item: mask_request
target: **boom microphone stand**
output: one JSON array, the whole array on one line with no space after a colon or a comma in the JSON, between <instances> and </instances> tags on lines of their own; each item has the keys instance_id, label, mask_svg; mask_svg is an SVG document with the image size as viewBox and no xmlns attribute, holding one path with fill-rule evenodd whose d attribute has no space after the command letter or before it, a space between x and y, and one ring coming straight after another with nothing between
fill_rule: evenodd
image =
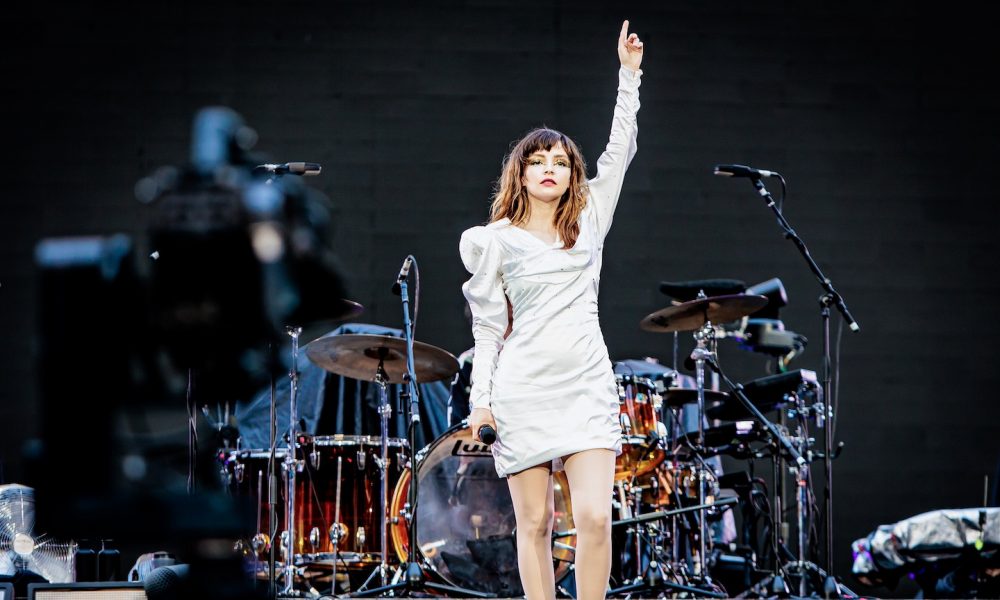
<instances>
[{"instance_id":1,"label":"boom microphone stand","mask_svg":"<svg viewBox=\"0 0 1000 600\"><path fill-rule=\"evenodd\" d=\"M831 280L825 276L816 262L811 256L804 242L790 225L761 180L761 172L756 171L757 175L748 175L760 196L766 200L766 204L776 215L779 225L785 233L785 237L793 242L825 292L819 299L823 331L823 387L827 405L824 411L824 465L826 477L824 501L825 523L826 576L824 582L824 597L842 597L842 587L833 575L833 476L832 472L833 442L832 382L830 340L830 306L836 307L852 331L856 332L860 331L860 327L849 311L843 298L834 288ZM780 175L775 173L778 178L784 183Z\"/></svg>"}]
</instances>

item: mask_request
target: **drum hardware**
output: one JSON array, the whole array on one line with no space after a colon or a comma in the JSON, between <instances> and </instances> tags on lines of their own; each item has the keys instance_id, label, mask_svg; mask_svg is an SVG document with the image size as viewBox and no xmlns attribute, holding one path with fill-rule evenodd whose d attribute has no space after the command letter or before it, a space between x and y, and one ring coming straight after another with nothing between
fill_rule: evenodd
<instances>
[{"instance_id":1,"label":"drum hardware","mask_svg":"<svg viewBox=\"0 0 1000 600\"><path fill-rule=\"evenodd\" d=\"M794 435L787 436L799 452L809 457L809 461L790 466L789 471L794 477L796 533L796 553L794 559L778 565L776 555L775 573L752 588L749 592L764 593L787 584L787 577L797 577L798 593L802 596L822 590L825 595L833 592L825 587L829 579L826 573L807 557L812 519L812 482L810 461L819 458L811 449L816 442L814 438L809 437L806 424L811 419L815 419L817 426L822 427L827 417L827 409L821 398L822 391L812 385L813 381L807 377L799 384L798 391L787 391L782 398L788 409L781 415L798 423ZM778 451L773 458L775 477L779 476L780 462L784 457ZM775 492L775 503L779 508L783 502L779 490ZM776 536L772 541L776 550L781 540ZM785 383L795 383L795 377L785 377ZM785 574L785 579L780 578L779 574Z\"/></svg>"},{"instance_id":2,"label":"drum hardware","mask_svg":"<svg viewBox=\"0 0 1000 600\"><path fill-rule=\"evenodd\" d=\"M718 337L714 323L725 323L743 318L766 305L769 301L765 296L738 294L708 297L703 289L699 289L694 299L667 307L650 314L640 321L640 329L653 332L667 332L692 331L696 345L689 358L694 364L696 376L697 429L697 440L694 447L696 457L704 450L705 392L705 363L715 364L716 348ZM701 513L697 520L698 528L697 575L708 586L713 586L707 568L707 526L705 514ZM697 471L698 505L706 505L706 477Z\"/></svg>"},{"instance_id":3,"label":"drum hardware","mask_svg":"<svg viewBox=\"0 0 1000 600\"><path fill-rule=\"evenodd\" d=\"M251 547L257 556L258 555L270 546L270 539L266 533L256 533L251 539Z\"/></svg>"},{"instance_id":4,"label":"drum hardware","mask_svg":"<svg viewBox=\"0 0 1000 600\"><path fill-rule=\"evenodd\" d=\"M338 555L340 540L347 536L347 529L341 520L341 496L343 468L343 456L337 456L337 467L334 516L333 524L329 527L328 534L331 542L333 554L331 582L331 590L336 591ZM358 458L358 462L360 465L360 459Z\"/></svg>"},{"instance_id":5,"label":"drum hardware","mask_svg":"<svg viewBox=\"0 0 1000 600\"><path fill-rule=\"evenodd\" d=\"M293 594L295 571L294 561L295 549L292 542L295 538L295 488L296 474L300 468L295 455L295 448L297 437L298 413L297 406L298 384L298 367L299 337L302 327L286 327L286 332L292 339L292 365L289 372L290 384L290 410L286 452L283 467L286 486L286 518L285 522L286 528L281 538L285 564L285 582L283 593L289 595ZM272 449L277 443L272 439Z\"/></svg>"},{"instance_id":6,"label":"drum hardware","mask_svg":"<svg viewBox=\"0 0 1000 600\"><path fill-rule=\"evenodd\" d=\"M698 436L695 446L697 451L701 452L704 448L705 396L705 383L704 379L705 361L715 355L715 341L714 330L708 317L706 307L704 317L705 321L703 325L694 332L696 346L692 352L691 357L695 362L696 371ZM707 538L708 534L706 514L700 512L698 535L698 574L709 586L711 582L707 567ZM697 471L697 482L698 504L706 504L705 478L701 471ZM704 300L705 296L703 292L699 292L700 300Z\"/></svg>"},{"instance_id":7,"label":"drum hardware","mask_svg":"<svg viewBox=\"0 0 1000 600\"><path fill-rule=\"evenodd\" d=\"M746 394L743 385L734 383L721 369L713 356L705 358L711 368L716 371L730 389L733 397L737 399L746 411L751 413L770 435L771 443L775 448L772 459L774 478L775 483L781 481L781 461L785 459L781 450L795 463L791 467L798 477L796 481L798 493L803 493L805 479L801 478L807 463L799 449L805 446L801 437L793 438L785 434L773 423L766 418L762 412ZM771 528L772 539L771 544L775 551L773 573L751 589L756 593L771 593L784 594L788 593L784 578L785 570L781 564L777 553L781 545L781 528L777 526L783 511L781 493L777 488L774 495L774 521ZM795 560L794 568L801 569L807 567ZM805 585L806 580L804 574L800 579L800 587ZM804 505L797 503L797 510L804 511ZM808 563L808 569L819 569L814 564ZM803 527L802 514L797 514ZM800 553L804 550L804 546L800 546Z\"/></svg>"},{"instance_id":8,"label":"drum hardware","mask_svg":"<svg viewBox=\"0 0 1000 600\"><path fill-rule=\"evenodd\" d=\"M727 594L673 582L667 580L667 571L664 565L669 563L663 554L661 545L652 544L657 560L651 562L655 570L664 576L654 583L645 579L649 577L650 569L645 570L647 574L643 582L634 582L628 585L610 591L609 595L629 594L640 591L661 591L666 589L693 594L698 597L727 598ZM738 503L738 499L733 497L719 499L710 504L702 504L663 511L657 511L617 520L612 522L612 527L634 527L641 524L654 523L672 517L711 510L715 510ZM557 531L553 533L553 538L558 539L576 534L575 528L563 531Z\"/></svg>"},{"instance_id":9,"label":"drum hardware","mask_svg":"<svg viewBox=\"0 0 1000 600\"><path fill-rule=\"evenodd\" d=\"M273 541L277 535L278 487L278 468L276 458L276 452L278 436L277 430L278 424L276 398L276 387L273 375L270 379L269 400L269 446L267 458L268 493L267 508L269 522L266 544L268 551L267 580L269 597L277 597L277 550ZM258 527L255 537L261 534L260 527ZM237 448L241 445L238 439Z\"/></svg>"}]
</instances>

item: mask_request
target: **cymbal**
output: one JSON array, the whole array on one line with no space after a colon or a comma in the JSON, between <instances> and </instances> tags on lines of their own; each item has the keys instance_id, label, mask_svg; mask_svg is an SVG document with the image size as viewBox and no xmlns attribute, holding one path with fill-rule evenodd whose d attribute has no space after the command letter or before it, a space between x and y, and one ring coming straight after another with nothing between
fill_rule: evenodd
<instances>
[{"instance_id":1,"label":"cymbal","mask_svg":"<svg viewBox=\"0 0 1000 600\"><path fill-rule=\"evenodd\" d=\"M662 393L661 396L665 405L675 408L679 408L686 404L697 403L697 390L677 387L671 387ZM726 401L729 397L728 393L709 390L705 390L704 395L706 407L713 403Z\"/></svg>"},{"instance_id":2,"label":"cymbal","mask_svg":"<svg viewBox=\"0 0 1000 600\"><path fill-rule=\"evenodd\" d=\"M323 369L345 377L374 381L380 360L388 383L403 383L406 370L406 339L389 336L357 334L343 334L323 337L309 343L304 348L307 356L315 364ZM457 359L447 351L423 342L413 341L413 361L417 382L423 383L445 379L457 373L459 366Z\"/></svg>"},{"instance_id":3,"label":"cymbal","mask_svg":"<svg viewBox=\"0 0 1000 600\"><path fill-rule=\"evenodd\" d=\"M648 315L640 322L640 328L647 331L656 332L693 331L700 328L708 321L719 324L736 320L752 313L766 305L768 301L765 296L740 294L711 297L685 302L664 308Z\"/></svg>"}]
</instances>

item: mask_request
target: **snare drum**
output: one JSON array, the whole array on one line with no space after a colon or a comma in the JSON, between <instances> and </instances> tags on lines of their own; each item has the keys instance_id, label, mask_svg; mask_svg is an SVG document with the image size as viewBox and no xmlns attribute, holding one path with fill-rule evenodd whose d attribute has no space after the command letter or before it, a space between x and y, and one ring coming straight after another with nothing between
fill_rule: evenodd
<instances>
[{"instance_id":1,"label":"snare drum","mask_svg":"<svg viewBox=\"0 0 1000 600\"><path fill-rule=\"evenodd\" d=\"M518 573L514 539L515 517L507 481L497 476L490 447L473 440L471 430L463 423L453 427L416 455L416 470L419 481L419 504L417 510L417 550L427 564L449 584L506 597L523 595ZM393 545L401 561L406 560L410 542L405 517L412 474L406 469L395 490L391 504ZM554 476L555 531L566 531L573 527L568 483L563 472L555 472ZM566 576L573 559L574 535L555 540L553 551L556 582Z\"/></svg>"},{"instance_id":2,"label":"snare drum","mask_svg":"<svg viewBox=\"0 0 1000 600\"><path fill-rule=\"evenodd\" d=\"M658 417L662 402L661 396L657 393L655 385L649 378L620 374L615 374L619 395L619 417L622 431L623 453L616 459L615 480L627 480L649 473L664 460L666 454L659 441L649 442L659 438L661 429Z\"/></svg>"},{"instance_id":3,"label":"snare drum","mask_svg":"<svg viewBox=\"0 0 1000 600\"><path fill-rule=\"evenodd\" d=\"M380 475L377 460L381 452L381 439L374 436L301 436L297 448L298 467L295 490L295 529L294 552L301 562L320 560L328 553L335 553L339 565L361 567L379 562L381 538L379 522ZM267 481L268 449L231 451L225 458L225 471L229 489L234 495L254 498L258 506L260 529L257 534L268 532ZM405 439L389 438L387 495L391 494L400 478L409 445ZM278 532L285 530L286 485L282 476L279 480ZM281 472L287 449L276 449L277 467ZM262 550L260 554L261 559L267 553Z\"/></svg>"}]
</instances>

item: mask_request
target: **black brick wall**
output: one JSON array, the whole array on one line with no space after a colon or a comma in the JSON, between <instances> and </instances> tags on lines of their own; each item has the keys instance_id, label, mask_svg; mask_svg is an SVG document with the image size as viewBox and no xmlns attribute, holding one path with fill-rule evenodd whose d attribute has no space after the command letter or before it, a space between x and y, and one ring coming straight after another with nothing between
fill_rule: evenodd
<instances>
[{"instance_id":1,"label":"black brick wall","mask_svg":"<svg viewBox=\"0 0 1000 600\"><path fill-rule=\"evenodd\" d=\"M18 448L39 429L33 335L36 303L32 247L41 236L143 231L148 209L133 199L133 183L156 167L187 160L191 117L201 106L222 104L238 110L260 134L258 149L277 159L322 161L323 176L311 182L338 205L335 249L347 267L352 298L367 306L367 321L398 327L399 309L388 288L403 256L416 253L422 269L421 339L457 354L472 343L461 313L460 284L466 278L456 252L459 233L484 220L491 187L508 144L532 126L545 124L571 134L593 164L606 140L616 81L615 37L622 17L647 41L638 154L629 172L606 251L601 320L613 359L654 355L668 361L670 338L638 331L638 319L666 303L655 287L661 279L736 277L752 282L781 276L793 303L783 314L786 325L809 336L812 344L797 366L819 370L818 286L748 182L712 177L712 164L734 161L782 171L790 183L785 212L849 302L864 331L843 336L839 436L848 446L837 466L836 549L840 574L847 572L849 542L875 527L929 509L975 505L1000 456L994 351L1000 330L996 309L997 201L992 179L999 133L990 17L952 5L947 11L919 12L912 3L650 2L630 8L590 2L301 2L145 2L123 10L92 3L44 6L11 15L2 56L6 163L0 213L0 447L7 481L22 475ZM740 380L763 374L763 360L724 345L723 361Z\"/></svg>"}]
</instances>

